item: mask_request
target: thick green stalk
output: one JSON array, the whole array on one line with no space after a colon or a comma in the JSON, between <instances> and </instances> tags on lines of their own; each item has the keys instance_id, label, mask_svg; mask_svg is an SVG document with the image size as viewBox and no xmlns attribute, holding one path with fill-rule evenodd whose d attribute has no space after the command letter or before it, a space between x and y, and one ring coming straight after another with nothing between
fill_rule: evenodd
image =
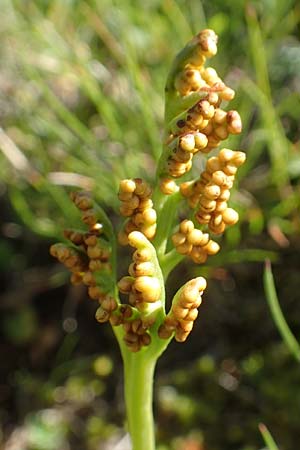
<instances>
[{"instance_id":1,"label":"thick green stalk","mask_svg":"<svg viewBox=\"0 0 300 450\"><path fill-rule=\"evenodd\" d=\"M150 357L145 350L140 352L130 354L124 361L125 397L127 421L128 421L128 430L131 438L132 450L155 450L155 439L153 413L152 407L153 397L153 379L156 362L156 358Z\"/></svg>"}]
</instances>

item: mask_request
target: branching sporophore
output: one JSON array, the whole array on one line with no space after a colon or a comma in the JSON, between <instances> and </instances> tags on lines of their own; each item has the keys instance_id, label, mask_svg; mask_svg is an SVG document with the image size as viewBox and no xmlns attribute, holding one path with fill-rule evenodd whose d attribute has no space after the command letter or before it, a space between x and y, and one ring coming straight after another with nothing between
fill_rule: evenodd
<instances>
[{"instance_id":1,"label":"branching sporophore","mask_svg":"<svg viewBox=\"0 0 300 450\"><path fill-rule=\"evenodd\" d=\"M71 271L71 282L75 284L81 283L87 286L89 297L97 303L96 318L99 323L110 322L119 343L124 363L125 397L128 430L130 434L133 450L153 450L155 446L152 410L152 395L153 375L156 362L173 337L179 342L185 341L192 330L207 282L202 276L187 281L175 294L167 311L165 302L165 284L169 274L185 257L200 265L220 251L220 244L215 241L228 227L234 225L239 219L238 213L228 205L231 191L238 169L245 161L245 153L223 148L211 156L207 155L218 147L231 134L239 134L242 129L241 119L237 111L221 108L222 103L231 101L236 93L223 82L213 67L207 66L207 61L217 53L217 37L213 30L205 29L193 38L175 58L168 77L165 92L165 125L161 157L158 162L154 183L138 178L121 180L119 186L120 214L124 219L120 229L116 233L106 213L93 199L91 193L77 192L71 194L71 199L82 214L82 220L86 230L65 230L66 243L53 244L50 252ZM130 246L134 250L127 274L117 281L117 264L123 264L118 260L117 247L118 242L122 246ZM203 170L195 169L202 165Z\"/></svg>"}]
</instances>

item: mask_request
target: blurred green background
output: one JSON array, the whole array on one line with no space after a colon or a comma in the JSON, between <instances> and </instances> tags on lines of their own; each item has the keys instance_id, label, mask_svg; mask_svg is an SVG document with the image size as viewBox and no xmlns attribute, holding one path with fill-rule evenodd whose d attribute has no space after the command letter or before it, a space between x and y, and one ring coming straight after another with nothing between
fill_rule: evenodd
<instances>
[{"instance_id":1,"label":"blurred green background","mask_svg":"<svg viewBox=\"0 0 300 450\"><path fill-rule=\"evenodd\" d=\"M63 227L78 224L79 218L68 197L68 192L75 188L90 189L106 208L114 223L118 223L117 187L120 178L141 176L151 181L161 149L164 84L172 58L196 32L205 27L213 28L219 36L218 54L211 63L237 94L229 108L240 111L244 126L242 135L231 138L224 146L247 151L247 164L240 170L238 187L231 202L239 211L242 220L223 237L222 252L200 268L186 262L171 278L168 289L173 293L178 287L178 280L201 273L209 277L209 285L196 327L186 344L172 344L159 362L156 379L155 405L159 450L260 450L264 445L257 426L261 421L267 425L281 450L296 450L300 438L299 417L300 404L299 367L282 342L269 312L262 284L263 262L267 257L271 260L282 309L295 336L300 339L299 278L300 262L300 182L300 3L296 0L226 1L166 0L1 0L0 40L0 202L1 206L0 265L1 286L0 448L4 450L124 450L122 367L117 345L108 326L100 326L94 319L94 306L83 289L69 285L69 276L48 254L49 245L60 238ZM122 254L123 270L129 258Z\"/></svg>"}]
</instances>

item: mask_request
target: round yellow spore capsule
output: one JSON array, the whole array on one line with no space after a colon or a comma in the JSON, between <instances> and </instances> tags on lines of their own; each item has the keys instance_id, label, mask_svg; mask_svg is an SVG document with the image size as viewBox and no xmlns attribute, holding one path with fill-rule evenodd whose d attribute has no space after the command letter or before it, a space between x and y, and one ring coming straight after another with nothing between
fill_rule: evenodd
<instances>
[{"instance_id":1,"label":"round yellow spore capsule","mask_svg":"<svg viewBox=\"0 0 300 450\"><path fill-rule=\"evenodd\" d=\"M198 149L204 149L207 145L208 140L207 137L204 133L197 132L194 136L195 143L195 147Z\"/></svg>"},{"instance_id":2,"label":"round yellow spore capsule","mask_svg":"<svg viewBox=\"0 0 300 450\"><path fill-rule=\"evenodd\" d=\"M153 302L157 301L160 297L161 289L159 281L156 277L141 276L135 279L134 286L135 289L142 294L142 297L145 302Z\"/></svg>"},{"instance_id":3,"label":"round yellow spore capsule","mask_svg":"<svg viewBox=\"0 0 300 450\"><path fill-rule=\"evenodd\" d=\"M186 255L190 253L192 249L192 244L188 243L189 242L185 242L177 246L176 247L177 252L181 254Z\"/></svg>"},{"instance_id":4,"label":"round yellow spore capsule","mask_svg":"<svg viewBox=\"0 0 300 450\"><path fill-rule=\"evenodd\" d=\"M224 125L220 125L214 129L214 134L217 138L221 140L225 140L228 136L229 133L226 126Z\"/></svg>"},{"instance_id":5,"label":"round yellow spore capsule","mask_svg":"<svg viewBox=\"0 0 300 450\"><path fill-rule=\"evenodd\" d=\"M210 57L214 56L217 52L217 36L213 30L209 29L205 29L200 32L197 37L198 37L200 46L201 47L201 51L206 57Z\"/></svg>"},{"instance_id":6,"label":"round yellow spore capsule","mask_svg":"<svg viewBox=\"0 0 300 450\"><path fill-rule=\"evenodd\" d=\"M214 255L219 252L220 248L219 244L216 242L212 240L210 240L203 248L203 250L207 252L208 255Z\"/></svg>"},{"instance_id":7,"label":"round yellow spore capsule","mask_svg":"<svg viewBox=\"0 0 300 450\"><path fill-rule=\"evenodd\" d=\"M234 154L232 163L237 167L239 167L244 163L246 159L246 155L245 153L240 151L235 151Z\"/></svg>"},{"instance_id":8,"label":"round yellow spore capsule","mask_svg":"<svg viewBox=\"0 0 300 450\"><path fill-rule=\"evenodd\" d=\"M212 85L220 81L220 79L215 69L211 67L207 67L202 73L202 76L209 85Z\"/></svg>"},{"instance_id":9,"label":"round yellow spore capsule","mask_svg":"<svg viewBox=\"0 0 300 450\"><path fill-rule=\"evenodd\" d=\"M117 284L119 291L124 294L128 294L132 291L132 287L134 282L134 279L131 277L126 276L122 278L121 278Z\"/></svg>"},{"instance_id":10,"label":"round yellow spore capsule","mask_svg":"<svg viewBox=\"0 0 300 450\"><path fill-rule=\"evenodd\" d=\"M198 316L198 310L197 308L193 308L189 310L189 312L186 317L185 320L194 321L195 321Z\"/></svg>"},{"instance_id":11,"label":"round yellow spore capsule","mask_svg":"<svg viewBox=\"0 0 300 450\"><path fill-rule=\"evenodd\" d=\"M220 125L226 122L227 112L219 108L217 108L216 110L215 108L214 121L214 122Z\"/></svg>"},{"instance_id":12,"label":"round yellow spore capsule","mask_svg":"<svg viewBox=\"0 0 300 450\"><path fill-rule=\"evenodd\" d=\"M218 157L212 157L210 158L209 158L206 164L206 170L207 172L212 174L215 172L220 170L221 169L221 165Z\"/></svg>"},{"instance_id":13,"label":"round yellow spore capsule","mask_svg":"<svg viewBox=\"0 0 300 450\"><path fill-rule=\"evenodd\" d=\"M135 251L133 255L133 260L138 263L140 262L144 262L152 260L151 259L151 251L147 248L143 248Z\"/></svg>"},{"instance_id":14,"label":"round yellow spore capsule","mask_svg":"<svg viewBox=\"0 0 300 450\"><path fill-rule=\"evenodd\" d=\"M138 231L132 231L128 236L128 240L130 245L137 248L141 246L147 245L148 242L144 234Z\"/></svg>"},{"instance_id":15,"label":"round yellow spore capsule","mask_svg":"<svg viewBox=\"0 0 300 450\"><path fill-rule=\"evenodd\" d=\"M88 246L87 249L87 254L89 258L93 259L97 259L101 258L102 252L102 251L101 247L97 246Z\"/></svg>"},{"instance_id":16,"label":"round yellow spore capsule","mask_svg":"<svg viewBox=\"0 0 300 450\"><path fill-rule=\"evenodd\" d=\"M150 225L156 223L157 216L156 211L152 208L148 208L142 212L142 215L144 222Z\"/></svg>"},{"instance_id":17,"label":"round yellow spore capsule","mask_svg":"<svg viewBox=\"0 0 300 450\"><path fill-rule=\"evenodd\" d=\"M160 338L161 339L169 339L172 335L174 332L174 330L169 329L163 324L159 327L158 331L158 335Z\"/></svg>"},{"instance_id":18,"label":"round yellow spore capsule","mask_svg":"<svg viewBox=\"0 0 300 450\"><path fill-rule=\"evenodd\" d=\"M216 201L214 200L212 200L204 196L202 196L200 200L200 204L202 209L206 212L213 212L216 207Z\"/></svg>"},{"instance_id":19,"label":"round yellow spore capsule","mask_svg":"<svg viewBox=\"0 0 300 450\"><path fill-rule=\"evenodd\" d=\"M212 200L216 200L220 195L221 191L220 186L219 186L215 184L210 184L206 186L205 185L204 191L203 193L206 198Z\"/></svg>"},{"instance_id":20,"label":"round yellow spore capsule","mask_svg":"<svg viewBox=\"0 0 300 450\"><path fill-rule=\"evenodd\" d=\"M104 309L100 306L97 310L95 316L97 321L101 323L107 322L108 321L110 317L110 313Z\"/></svg>"},{"instance_id":21,"label":"round yellow spore capsule","mask_svg":"<svg viewBox=\"0 0 300 450\"><path fill-rule=\"evenodd\" d=\"M187 338L189 334L189 332L185 332L185 331L179 328L179 329L176 330L175 335L175 340L178 342L184 342Z\"/></svg>"},{"instance_id":22,"label":"round yellow spore capsule","mask_svg":"<svg viewBox=\"0 0 300 450\"><path fill-rule=\"evenodd\" d=\"M182 136L179 141L180 148L185 151L190 152L195 148L195 139L193 134L187 134L183 136Z\"/></svg>"},{"instance_id":23,"label":"round yellow spore capsule","mask_svg":"<svg viewBox=\"0 0 300 450\"><path fill-rule=\"evenodd\" d=\"M119 186L120 187L120 191L129 193L133 193L136 187L136 186L135 182L131 179L123 179L125 180L121 180Z\"/></svg>"},{"instance_id":24,"label":"round yellow spore capsule","mask_svg":"<svg viewBox=\"0 0 300 450\"><path fill-rule=\"evenodd\" d=\"M194 225L192 221L187 219L184 219L180 224L179 228L181 233L186 234L187 234L194 229Z\"/></svg>"},{"instance_id":25,"label":"round yellow spore capsule","mask_svg":"<svg viewBox=\"0 0 300 450\"><path fill-rule=\"evenodd\" d=\"M157 226L155 222L154 224L150 225L146 224L141 227L141 231L146 237L146 238L150 240L154 238L156 231Z\"/></svg>"},{"instance_id":26,"label":"round yellow spore capsule","mask_svg":"<svg viewBox=\"0 0 300 450\"><path fill-rule=\"evenodd\" d=\"M145 276L153 276L154 272L154 268L152 263L148 261L144 262L134 263L134 269L135 275L136 277Z\"/></svg>"},{"instance_id":27,"label":"round yellow spore capsule","mask_svg":"<svg viewBox=\"0 0 300 450\"><path fill-rule=\"evenodd\" d=\"M177 246L182 244L184 243L186 239L186 235L182 233L178 232L174 234L173 233L171 240L172 238L173 245L177 247Z\"/></svg>"},{"instance_id":28,"label":"round yellow spore capsule","mask_svg":"<svg viewBox=\"0 0 300 450\"><path fill-rule=\"evenodd\" d=\"M214 183L222 187L222 186L226 186L227 188L228 181L229 183L228 178L223 171L219 170L218 170L213 173L212 174L212 179L213 183Z\"/></svg>"},{"instance_id":29,"label":"round yellow spore capsule","mask_svg":"<svg viewBox=\"0 0 300 450\"><path fill-rule=\"evenodd\" d=\"M190 244L195 245L200 245L200 243L203 237L203 233L202 231L197 229L194 229L190 231L187 236L187 240Z\"/></svg>"},{"instance_id":30,"label":"round yellow spore capsule","mask_svg":"<svg viewBox=\"0 0 300 450\"><path fill-rule=\"evenodd\" d=\"M237 223L238 222L239 216L237 212L233 209L231 208L227 208L222 214L222 216L223 220L226 225L233 225Z\"/></svg>"},{"instance_id":31,"label":"round yellow spore capsule","mask_svg":"<svg viewBox=\"0 0 300 450\"><path fill-rule=\"evenodd\" d=\"M166 195L170 195L178 191L179 188L178 187L175 182L175 181L170 178L163 178L165 179L161 180L160 187L161 191Z\"/></svg>"},{"instance_id":32,"label":"round yellow spore capsule","mask_svg":"<svg viewBox=\"0 0 300 450\"><path fill-rule=\"evenodd\" d=\"M224 167L223 170L226 175L230 176L234 176L237 172L237 167L231 163L227 163Z\"/></svg>"},{"instance_id":33,"label":"round yellow spore capsule","mask_svg":"<svg viewBox=\"0 0 300 450\"><path fill-rule=\"evenodd\" d=\"M193 321L185 320L180 320L180 326L182 330L188 333L190 333L193 327Z\"/></svg>"}]
</instances>

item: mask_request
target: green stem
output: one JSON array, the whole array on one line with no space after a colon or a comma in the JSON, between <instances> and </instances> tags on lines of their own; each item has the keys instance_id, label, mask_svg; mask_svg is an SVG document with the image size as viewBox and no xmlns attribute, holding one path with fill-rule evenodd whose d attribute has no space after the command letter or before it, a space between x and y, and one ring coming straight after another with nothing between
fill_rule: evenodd
<instances>
[{"instance_id":1,"label":"green stem","mask_svg":"<svg viewBox=\"0 0 300 450\"><path fill-rule=\"evenodd\" d=\"M157 255L159 258L165 253L170 232L174 219L175 215L177 212L177 206L179 202L182 198L180 193L178 192L169 196L166 196L156 190L154 200L155 204L158 215L157 222L157 231L153 243L156 249Z\"/></svg>"},{"instance_id":2,"label":"green stem","mask_svg":"<svg viewBox=\"0 0 300 450\"><path fill-rule=\"evenodd\" d=\"M160 258L160 264L163 275L165 280L167 280L169 273L184 259L184 255L179 254L175 249L172 249L172 250L165 254Z\"/></svg>"},{"instance_id":3,"label":"green stem","mask_svg":"<svg viewBox=\"0 0 300 450\"><path fill-rule=\"evenodd\" d=\"M155 443L154 424L152 407L153 397L153 379L156 362L156 358L149 358L146 351L130 354L124 361L125 394L125 398L128 426L128 430L131 438L132 450L155 450Z\"/></svg>"}]
</instances>

